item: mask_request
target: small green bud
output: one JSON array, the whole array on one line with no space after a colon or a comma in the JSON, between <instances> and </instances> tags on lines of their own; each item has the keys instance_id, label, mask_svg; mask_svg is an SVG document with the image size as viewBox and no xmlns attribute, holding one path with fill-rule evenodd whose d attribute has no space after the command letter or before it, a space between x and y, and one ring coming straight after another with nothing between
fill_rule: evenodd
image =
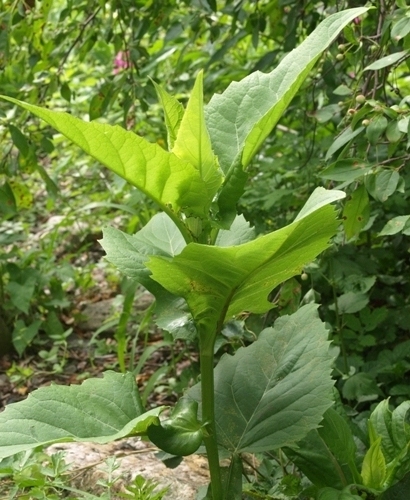
<instances>
[{"instance_id":1,"label":"small green bud","mask_svg":"<svg viewBox=\"0 0 410 500\"><path fill-rule=\"evenodd\" d=\"M304 271L301 275L301 279L304 281L308 280L308 274L305 272Z\"/></svg>"},{"instance_id":2,"label":"small green bud","mask_svg":"<svg viewBox=\"0 0 410 500\"><path fill-rule=\"evenodd\" d=\"M340 52L344 52L346 49L346 45L344 44L340 44L338 45L338 49Z\"/></svg>"},{"instance_id":3,"label":"small green bud","mask_svg":"<svg viewBox=\"0 0 410 500\"><path fill-rule=\"evenodd\" d=\"M362 126L366 127L370 124L370 120L369 119L365 119L361 122L362 124Z\"/></svg>"},{"instance_id":4,"label":"small green bud","mask_svg":"<svg viewBox=\"0 0 410 500\"><path fill-rule=\"evenodd\" d=\"M345 56L343 55L345 54L339 53L336 56L336 60L341 61L343 60Z\"/></svg>"},{"instance_id":5,"label":"small green bud","mask_svg":"<svg viewBox=\"0 0 410 500\"><path fill-rule=\"evenodd\" d=\"M362 104L366 102L366 97L362 94L358 94L360 95L357 95L355 99L357 103Z\"/></svg>"}]
</instances>

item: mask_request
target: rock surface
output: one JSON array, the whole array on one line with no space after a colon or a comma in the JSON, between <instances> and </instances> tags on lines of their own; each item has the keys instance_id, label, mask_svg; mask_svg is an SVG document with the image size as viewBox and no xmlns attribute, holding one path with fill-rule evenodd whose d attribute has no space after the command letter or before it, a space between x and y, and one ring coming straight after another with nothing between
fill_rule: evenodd
<instances>
[{"instance_id":1,"label":"rock surface","mask_svg":"<svg viewBox=\"0 0 410 500\"><path fill-rule=\"evenodd\" d=\"M150 479L158 483L158 491L168 486L168 492L164 495L164 500L194 500L199 487L209 482L209 475L206 460L202 457L194 455L185 458L177 468L173 469L168 468L155 455L158 450L149 443L136 438L131 438L104 445L92 443L61 443L50 446L46 451L51 454L61 451L65 452L65 462L72 465L72 486L87 492L98 494L103 491L97 482L102 479L107 477L107 467L104 461L110 457L116 456L119 466L115 472L120 478L115 484L115 490L120 491L124 485L128 484L139 474L146 479Z\"/></svg>"}]
</instances>

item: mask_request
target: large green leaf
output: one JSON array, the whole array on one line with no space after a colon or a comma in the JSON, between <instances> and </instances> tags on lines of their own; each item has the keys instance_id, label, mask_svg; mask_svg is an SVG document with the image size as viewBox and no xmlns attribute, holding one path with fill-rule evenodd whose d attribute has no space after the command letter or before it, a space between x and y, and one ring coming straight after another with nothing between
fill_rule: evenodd
<instances>
[{"instance_id":1,"label":"large green leaf","mask_svg":"<svg viewBox=\"0 0 410 500\"><path fill-rule=\"evenodd\" d=\"M158 422L158 416L164 407L160 407L145 413L143 408L134 377L131 373L123 374L106 371L102 379L89 379L81 385L61 386L54 385L36 390L24 401L7 406L4 412L0 414L0 459L22 451L57 442L86 441L105 443L130 435L145 434L149 425Z\"/></svg>"},{"instance_id":2,"label":"large green leaf","mask_svg":"<svg viewBox=\"0 0 410 500\"><path fill-rule=\"evenodd\" d=\"M190 162L199 172L206 185L209 199L212 200L222 182L223 178L222 173L219 167L217 158L213 152L209 135L205 124L203 98L203 74L201 70L198 75L184 114L178 129L177 136L172 151L178 158Z\"/></svg>"},{"instance_id":3,"label":"large green leaf","mask_svg":"<svg viewBox=\"0 0 410 500\"><path fill-rule=\"evenodd\" d=\"M274 327L263 330L257 340L248 347L239 349L234 356L224 355L215 369L215 406L218 443L232 453L249 452L253 453L271 450L289 445L301 439L311 430L317 427L324 413L332 405L332 389L331 368L333 360L328 351L328 333L323 322L318 317L316 304L310 304L303 307L291 316L283 316L276 321ZM199 389L197 385L189 394L195 399L199 399Z\"/></svg>"},{"instance_id":4,"label":"large green leaf","mask_svg":"<svg viewBox=\"0 0 410 500\"><path fill-rule=\"evenodd\" d=\"M328 205L323 206L323 198L328 203L344 197L344 193L337 191L328 191L319 187L311 196L315 201L315 207L308 200L305 215L288 226L250 242L230 247L219 247L190 243L173 259L153 256L146 265L152 272L152 278L173 294L185 298L196 322L201 331L215 332L218 324L221 325L224 320L244 311L259 313L267 311L272 305L266 298L276 285L299 273L302 267L312 260L322 251L327 248L329 240L336 230L337 226L334 209Z\"/></svg>"},{"instance_id":5,"label":"large green leaf","mask_svg":"<svg viewBox=\"0 0 410 500\"><path fill-rule=\"evenodd\" d=\"M49 110L8 97L3 96L2 98L20 106L34 114L45 121L81 148L88 154L96 159L150 197L162 207L164 211L172 210L176 212L183 207L189 212L200 215L205 215L210 203L206 185L201 178L197 169L187 161L179 158L175 154L167 152L158 145L149 142L131 131L127 131L120 127L97 122L85 122L67 113Z\"/></svg>"},{"instance_id":6,"label":"large green leaf","mask_svg":"<svg viewBox=\"0 0 410 500\"><path fill-rule=\"evenodd\" d=\"M367 11L365 7L340 12L328 17L319 26L303 43L287 55L272 72L265 74L258 71L253 73L239 82L234 82L221 94L215 94L206 108L206 120L214 150L218 157L223 170L226 174L239 156L242 157L242 166L247 166L263 141L273 128L321 54L337 36L346 24Z\"/></svg>"}]
</instances>

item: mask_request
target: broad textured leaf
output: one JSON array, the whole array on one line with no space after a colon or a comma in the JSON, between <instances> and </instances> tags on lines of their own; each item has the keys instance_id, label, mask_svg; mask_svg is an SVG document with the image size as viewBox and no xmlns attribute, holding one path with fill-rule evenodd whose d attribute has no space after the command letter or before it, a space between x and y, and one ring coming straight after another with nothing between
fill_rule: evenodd
<instances>
[{"instance_id":1,"label":"broad textured leaf","mask_svg":"<svg viewBox=\"0 0 410 500\"><path fill-rule=\"evenodd\" d=\"M61 386L53 385L39 389L30 394L26 400L7 406L4 412L0 414L0 459L22 451L57 442L86 441L105 443L130 435L145 434L148 426L152 423L158 421L158 416L164 407L160 407L145 413L143 408L134 377L131 373L122 374L106 371L102 379L89 379L81 385Z\"/></svg>"},{"instance_id":2,"label":"broad textured leaf","mask_svg":"<svg viewBox=\"0 0 410 500\"><path fill-rule=\"evenodd\" d=\"M201 444L203 439L202 423L197 420L198 406L197 402L187 398L181 398L174 408L169 419L162 422L156 422L148 428L148 436L151 441L162 450L172 455L181 456L186 456L195 453Z\"/></svg>"},{"instance_id":3,"label":"broad textured leaf","mask_svg":"<svg viewBox=\"0 0 410 500\"><path fill-rule=\"evenodd\" d=\"M360 185L351 195L347 200L343 212L343 226L348 240L357 235L364 228L368 221L370 216L370 206L367 191L364 185Z\"/></svg>"},{"instance_id":4,"label":"broad textured leaf","mask_svg":"<svg viewBox=\"0 0 410 500\"><path fill-rule=\"evenodd\" d=\"M349 21L366 12L367 8L357 8L334 14L321 23L317 29L298 47L288 54L274 70L267 74L256 71L239 82L234 82L221 94L215 94L207 106L205 116L213 148L218 157L220 165L225 175L225 181L218 197L219 216L224 227L229 226L235 216L236 203L242 195L248 174L242 169L246 168L293 98L321 54Z\"/></svg>"},{"instance_id":5,"label":"broad textured leaf","mask_svg":"<svg viewBox=\"0 0 410 500\"><path fill-rule=\"evenodd\" d=\"M323 200L329 200L328 192L320 188L321 197L315 191L311 197L320 208L316 210L308 199L307 205L307 215L286 227L247 243L231 247L218 247L190 243L173 260L153 256L146 265L152 272L152 278L173 294L185 298L197 323L203 331L214 332L217 324L244 311L259 313L267 311L272 306L266 297L276 285L299 273L304 265L311 261L322 251L328 247L329 240L336 230L337 226L334 208L328 205L322 206ZM342 198L345 194L337 190L329 197L333 201L335 197Z\"/></svg>"},{"instance_id":6,"label":"broad textured leaf","mask_svg":"<svg viewBox=\"0 0 410 500\"><path fill-rule=\"evenodd\" d=\"M328 17L319 26L301 45L288 54L272 72L267 74L259 72L253 73L239 82L234 82L221 94L215 94L206 108L206 120L212 143L215 152L218 156L223 171L227 173L231 166L236 160L238 156L242 157L242 166L246 167L264 140L273 128L321 54L336 37L343 27L356 17L366 12L368 8L357 8L344 11Z\"/></svg>"},{"instance_id":7,"label":"broad textured leaf","mask_svg":"<svg viewBox=\"0 0 410 500\"><path fill-rule=\"evenodd\" d=\"M172 151L177 157L190 163L197 169L206 186L210 202L211 201L222 183L223 178L222 173L219 167L217 158L213 152L209 135L205 124L203 98L203 74L201 70L198 75L184 114L181 121Z\"/></svg>"},{"instance_id":8,"label":"broad textured leaf","mask_svg":"<svg viewBox=\"0 0 410 500\"><path fill-rule=\"evenodd\" d=\"M164 150L157 144L151 143L131 131L127 131L120 127L96 122L85 122L67 113L55 111L22 102L9 97L2 96L2 98L20 106L34 114L45 121L90 155L143 192L155 201L166 211L172 210L176 212L182 207L186 208L190 212L200 215L205 215L210 202L206 194L207 190L206 185L193 165Z\"/></svg>"},{"instance_id":9,"label":"broad textured leaf","mask_svg":"<svg viewBox=\"0 0 410 500\"><path fill-rule=\"evenodd\" d=\"M239 349L234 356L223 355L215 370L215 401L218 441L220 445L233 453L248 452L255 453L287 446L301 439L311 430L318 427L324 412L332 405L332 392L333 382L330 375L333 359L329 354L328 333L322 321L318 317L316 304L310 304L303 307L291 316L283 316L276 321L274 327L263 330L256 341L248 347ZM199 389L195 386L190 394L194 399L198 398Z\"/></svg>"},{"instance_id":10,"label":"broad textured leaf","mask_svg":"<svg viewBox=\"0 0 410 500\"><path fill-rule=\"evenodd\" d=\"M381 446L381 437L379 437L371 446L363 459L362 470L361 474L363 479L363 484L367 487L378 490L382 489L386 476L386 463Z\"/></svg>"},{"instance_id":11,"label":"broad textured leaf","mask_svg":"<svg viewBox=\"0 0 410 500\"><path fill-rule=\"evenodd\" d=\"M170 258L180 253L186 244L179 230L171 219L164 212L156 215L135 235L130 235L109 226L103 230L103 238L100 242L107 254L106 258L116 266L125 275L136 280L156 297L156 323L162 328L168 331L176 338L192 339L196 333L192 317L184 300L171 294L155 281L151 279L151 271L146 267L146 263L151 255L160 255Z\"/></svg>"},{"instance_id":12,"label":"broad textured leaf","mask_svg":"<svg viewBox=\"0 0 410 500\"><path fill-rule=\"evenodd\" d=\"M168 138L168 146L171 150L176 140L178 130L184 113L184 109L181 103L174 97L169 94L160 86L154 82L153 82L158 96L161 102L164 112Z\"/></svg>"}]
</instances>

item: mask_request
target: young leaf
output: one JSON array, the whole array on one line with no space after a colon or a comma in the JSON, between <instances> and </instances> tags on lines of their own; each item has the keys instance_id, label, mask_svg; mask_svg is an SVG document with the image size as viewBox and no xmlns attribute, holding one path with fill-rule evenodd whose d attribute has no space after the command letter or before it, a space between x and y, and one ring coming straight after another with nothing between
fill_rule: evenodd
<instances>
[{"instance_id":1,"label":"young leaf","mask_svg":"<svg viewBox=\"0 0 410 500\"><path fill-rule=\"evenodd\" d=\"M169 94L159 85L153 82L155 89L163 107L168 138L168 147L171 151L176 139L178 130L184 113L184 109L181 103L174 97Z\"/></svg>"},{"instance_id":2,"label":"young leaf","mask_svg":"<svg viewBox=\"0 0 410 500\"><path fill-rule=\"evenodd\" d=\"M197 402L187 398L181 398L174 408L169 419L165 421L153 423L148 429L148 436L151 441L161 449L170 454L178 456L186 456L195 453L201 444L203 439L203 432L201 424L197 418L198 406Z\"/></svg>"},{"instance_id":3,"label":"young leaf","mask_svg":"<svg viewBox=\"0 0 410 500\"><path fill-rule=\"evenodd\" d=\"M386 478L386 462L381 447L381 443L382 437L379 437L370 447L363 460L361 476L362 475L364 486L378 490L382 490L384 482Z\"/></svg>"},{"instance_id":4,"label":"young leaf","mask_svg":"<svg viewBox=\"0 0 410 500\"><path fill-rule=\"evenodd\" d=\"M241 348L232 356L224 354L215 370L215 400L217 432L219 444L233 453L249 452L254 453L270 450L289 445L301 439L311 430L318 427L324 413L332 403L332 392L333 382L330 374L333 360L328 351L328 333L323 323L318 317L316 304L310 304L303 307L291 316L283 316L276 321L274 327L265 329L254 343L245 348ZM196 386L189 394L195 399L199 398Z\"/></svg>"},{"instance_id":5,"label":"young leaf","mask_svg":"<svg viewBox=\"0 0 410 500\"><path fill-rule=\"evenodd\" d=\"M346 24L366 12L368 8L356 8L337 13L325 19L303 43L287 55L271 73L265 74L257 71L239 82L234 82L221 94L215 94L206 108L206 118L213 148L219 159L222 170L226 174L239 156L243 167L247 166L259 147L275 125L321 54L340 32Z\"/></svg>"},{"instance_id":6,"label":"young leaf","mask_svg":"<svg viewBox=\"0 0 410 500\"><path fill-rule=\"evenodd\" d=\"M31 112L45 121L90 155L143 192L157 203L166 212L172 211L177 212L183 207L189 212L202 216L207 213L210 202L206 185L193 165L164 150L157 144L151 143L131 131L127 131L120 127L97 122L85 122L67 113L55 111L33 105L8 97L1 97Z\"/></svg>"},{"instance_id":7,"label":"young leaf","mask_svg":"<svg viewBox=\"0 0 410 500\"><path fill-rule=\"evenodd\" d=\"M160 407L145 413L140 398L134 377L131 373L121 374L107 371L102 379L89 379L81 385L61 386L53 385L39 389L30 394L26 400L11 404L0 415L0 459L25 450L58 442L83 441L91 441L99 443L107 443L126 436L145 434L149 425L158 421L158 415L165 407Z\"/></svg>"},{"instance_id":8,"label":"young leaf","mask_svg":"<svg viewBox=\"0 0 410 500\"><path fill-rule=\"evenodd\" d=\"M205 183L208 192L208 196L211 202L222 182L223 178L222 173L219 168L217 157L213 154L210 138L205 124L203 98L203 74L201 70L198 75L184 114L181 121L172 151L177 157L190 163L199 171L201 177Z\"/></svg>"},{"instance_id":9,"label":"young leaf","mask_svg":"<svg viewBox=\"0 0 410 500\"><path fill-rule=\"evenodd\" d=\"M303 266L312 260L328 246L328 241L338 228L334 210L331 206L322 204L344 196L341 191L333 191L330 199L328 191L320 188L311 195L315 205L308 201L306 205L308 209L302 209L303 216L288 226L250 242L231 247L217 247L190 243L172 260L154 256L148 261L147 266L152 272L152 278L173 294L185 298L196 322L208 334L215 334L217 326L222 324L224 320L245 311L257 313L266 312L272 305L267 300L267 296L275 286L300 272Z\"/></svg>"}]
</instances>

